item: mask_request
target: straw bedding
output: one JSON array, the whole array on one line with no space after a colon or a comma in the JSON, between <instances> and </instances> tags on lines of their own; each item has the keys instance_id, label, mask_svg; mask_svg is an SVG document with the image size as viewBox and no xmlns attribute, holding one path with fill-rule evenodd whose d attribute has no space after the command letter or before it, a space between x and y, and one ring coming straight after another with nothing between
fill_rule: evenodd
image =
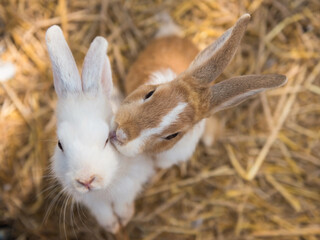
<instances>
[{"instance_id":1,"label":"straw bedding","mask_svg":"<svg viewBox=\"0 0 320 240\"><path fill-rule=\"evenodd\" d=\"M187 239L270 239L315 240L320 238L320 49L320 2L316 0L231 0L181 1L159 0L155 1L137 0L122 1L118 0L34 1L1 0L0 9L0 45L5 47L0 59L15 62L17 69L15 77L7 82L0 83L0 239L141 239ZM214 145L210 148L200 144L188 163L158 173L136 202L137 211L133 220L119 235L113 236L99 228L95 221L85 209L73 204L71 199L59 194L60 188L47 177L49 160L56 142L54 113L56 98L52 81L52 74L44 40L46 28L54 24L61 25L79 67L93 38L98 35L106 37L110 45L108 53L112 64L115 83L121 87L129 67L139 52L150 40L158 28L157 13L166 10L181 27L185 36L189 37L201 49L221 35L226 29L232 26L240 15L246 12L252 13L252 20L235 58L219 80L242 74L277 73L286 74L289 80L286 86L260 95L235 108L219 113L216 121L219 131Z\"/></svg>"}]
</instances>

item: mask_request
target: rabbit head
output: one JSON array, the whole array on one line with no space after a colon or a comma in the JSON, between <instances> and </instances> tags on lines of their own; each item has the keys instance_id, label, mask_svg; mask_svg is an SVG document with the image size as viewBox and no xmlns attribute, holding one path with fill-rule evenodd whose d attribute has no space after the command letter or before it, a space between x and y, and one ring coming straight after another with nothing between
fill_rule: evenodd
<instances>
[{"instance_id":1,"label":"rabbit head","mask_svg":"<svg viewBox=\"0 0 320 240\"><path fill-rule=\"evenodd\" d=\"M103 37L96 37L92 43L86 55L83 66L82 76L80 77L75 61L61 30L58 26L52 26L47 30L46 37L47 46L52 66L54 81L54 85L58 98L56 113L57 117L57 131L58 143L55 149L52 159L52 169L55 176L61 182L65 189L74 195L80 195L93 190L106 188L110 183L115 175L118 167L118 163L115 150L109 141L109 123L113 115L110 101L113 85L110 64L106 54L108 43Z\"/></svg>"},{"instance_id":2,"label":"rabbit head","mask_svg":"<svg viewBox=\"0 0 320 240\"><path fill-rule=\"evenodd\" d=\"M191 140L185 137L192 131L199 131L194 129L194 126L202 120L221 110L235 106L252 96L266 90L281 86L286 82L286 76L274 74L270 75L252 75L236 77L226 80L212 86L212 82L221 74L233 57L240 43L250 19L250 15L245 13L236 23L233 27L228 30L219 38L205 49L200 52L185 71L176 76L173 72L169 73L165 73L165 78L170 81L160 84L150 82L139 87L128 96L118 110L114 120L114 131L112 140L119 151L123 154L129 156L133 156L143 152L153 154L159 154L171 149L184 139L185 145L181 147L179 151L188 151L188 144Z\"/></svg>"}]
</instances>

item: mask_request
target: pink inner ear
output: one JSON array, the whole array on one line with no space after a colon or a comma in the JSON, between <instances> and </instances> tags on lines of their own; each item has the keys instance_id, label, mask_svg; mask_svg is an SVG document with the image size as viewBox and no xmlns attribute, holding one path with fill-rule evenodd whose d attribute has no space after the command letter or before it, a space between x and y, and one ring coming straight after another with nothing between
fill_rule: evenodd
<instances>
[{"instance_id":1,"label":"pink inner ear","mask_svg":"<svg viewBox=\"0 0 320 240\"><path fill-rule=\"evenodd\" d=\"M83 69L82 74L82 80L83 92L87 94L95 95L101 92L107 94L110 98L112 87L112 80L110 63L106 54L108 45L107 41L102 37L96 37L91 44L84 61Z\"/></svg>"},{"instance_id":2,"label":"pink inner ear","mask_svg":"<svg viewBox=\"0 0 320 240\"><path fill-rule=\"evenodd\" d=\"M77 66L74 59L69 47L67 43L64 38L62 31L58 26L54 25L47 30L46 37L46 41L49 54L52 65L53 74L54 78L54 86L59 97L64 96L69 93L77 93L81 92L81 81Z\"/></svg>"}]
</instances>

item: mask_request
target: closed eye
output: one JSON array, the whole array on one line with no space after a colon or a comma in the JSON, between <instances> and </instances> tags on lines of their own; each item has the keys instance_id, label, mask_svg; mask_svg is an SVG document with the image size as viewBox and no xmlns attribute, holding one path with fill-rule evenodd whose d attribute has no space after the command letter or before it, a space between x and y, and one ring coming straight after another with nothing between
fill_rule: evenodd
<instances>
[{"instance_id":1,"label":"closed eye","mask_svg":"<svg viewBox=\"0 0 320 240\"><path fill-rule=\"evenodd\" d=\"M164 138L167 140L170 140L178 136L179 134L179 132L172 134Z\"/></svg>"},{"instance_id":2,"label":"closed eye","mask_svg":"<svg viewBox=\"0 0 320 240\"><path fill-rule=\"evenodd\" d=\"M155 91L156 90L153 90L151 91L145 95L144 100L146 100L152 96Z\"/></svg>"},{"instance_id":3,"label":"closed eye","mask_svg":"<svg viewBox=\"0 0 320 240\"><path fill-rule=\"evenodd\" d=\"M109 140L109 139L108 137L105 143L104 147L106 147L107 144Z\"/></svg>"},{"instance_id":4,"label":"closed eye","mask_svg":"<svg viewBox=\"0 0 320 240\"><path fill-rule=\"evenodd\" d=\"M58 146L63 153L64 150L60 141L59 139L58 144Z\"/></svg>"}]
</instances>

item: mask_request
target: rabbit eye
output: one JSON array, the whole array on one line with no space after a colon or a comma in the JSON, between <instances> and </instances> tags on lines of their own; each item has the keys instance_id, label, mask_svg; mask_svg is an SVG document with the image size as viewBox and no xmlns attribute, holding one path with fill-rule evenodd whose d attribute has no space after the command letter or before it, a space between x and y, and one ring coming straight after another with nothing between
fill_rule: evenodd
<instances>
[{"instance_id":1,"label":"rabbit eye","mask_svg":"<svg viewBox=\"0 0 320 240\"><path fill-rule=\"evenodd\" d=\"M177 135L178 137L179 132L172 134L164 138L167 140L170 140L176 137Z\"/></svg>"},{"instance_id":2,"label":"rabbit eye","mask_svg":"<svg viewBox=\"0 0 320 240\"><path fill-rule=\"evenodd\" d=\"M155 91L156 90L153 90L151 91L147 94L145 95L144 100L145 100L151 97Z\"/></svg>"},{"instance_id":3,"label":"rabbit eye","mask_svg":"<svg viewBox=\"0 0 320 240\"><path fill-rule=\"evenodd\" d=\"M60 141L58 141L58 146L62 152L64 151L62 145Z\"/></svg>"},{"instance_id":4,"label":"rabbit eye","mask_svg":"<svg viewBox=\"0 0 320 240\"><path fill-rule=\"evenodd\" d=\"M109 139L108 137L105 143L104 148L106 146L109 140Z\"/></svg>"}]
</instances>

